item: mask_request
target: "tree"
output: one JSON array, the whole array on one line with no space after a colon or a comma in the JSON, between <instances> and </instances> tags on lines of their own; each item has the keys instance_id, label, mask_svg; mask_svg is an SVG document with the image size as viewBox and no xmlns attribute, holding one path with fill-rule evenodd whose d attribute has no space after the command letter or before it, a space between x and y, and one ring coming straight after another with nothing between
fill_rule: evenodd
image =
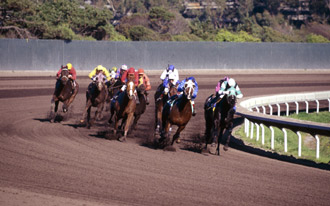
<instances>
[{"instance_id":1,"label":"tree","mask_svg":"<svg viewBox=\"0 0 330 206\"><path fill-rule=\"evenodd\" d=\"M150 10L149 15L149 17L151 28L156 31L162 34L167 33L169 30L171 22L176 17L172 13L167 11L165 8L161 7L154 7Z\"/></svg>"}]
</instances>

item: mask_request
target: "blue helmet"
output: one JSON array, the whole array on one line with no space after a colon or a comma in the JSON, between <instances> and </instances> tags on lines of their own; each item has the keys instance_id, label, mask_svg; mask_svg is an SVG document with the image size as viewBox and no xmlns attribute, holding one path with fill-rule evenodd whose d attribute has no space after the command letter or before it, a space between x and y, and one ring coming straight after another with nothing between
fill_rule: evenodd
<instances>
[{"instance_id":1,"label":"blue helmet","mask_svg":"<svg viewBox=\"0 0 330 206\"><path fill-rule=\"evenodd\" d=\"M173 71L175 67L173 66L175 65L169 65L168 68L169 71Z\"/></svg>"}]
</instances>

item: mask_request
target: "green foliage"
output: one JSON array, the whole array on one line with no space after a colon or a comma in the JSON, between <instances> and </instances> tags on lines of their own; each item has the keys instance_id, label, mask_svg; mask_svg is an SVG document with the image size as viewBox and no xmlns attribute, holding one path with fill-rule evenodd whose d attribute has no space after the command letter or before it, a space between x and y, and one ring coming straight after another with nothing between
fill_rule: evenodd
<instances>
[{"instance_id":1,"label":"green foliage","mask_svg":"<svg viewBox=\"0 0 330 206\"><path fill-rule=\"evenodd\" d=\"M175 15L169 12L164 8L162 7L154 7L150 10L149 15L149 17L152 29L162 34L163 34L169 31L171 21L175 19Z\"/></svg>"},{"instance_id":2,"label":"green foliage","mask_svg":"<svg viewBox=\"0 0 330 206\"><path fill-rule=\"evenodd\" d=\"M314 122L325 123L330 123L330 112L309 113L301 112L298 114L294 114L290 115L290 117L295 119L306 120Z\"/></svg>"},{"instance_id":3,"label":"green foliage","mask_svg":"<svg viewBox=\"0 0 330 206\"><path fill-rule=\"evenodd\" d=\"M307 34L306 41L306 42L311 43L330 43L330 41L326 38L320 35L310 34L308 36Z\"/></svg>"},{"instance_id":4,"label":"green foliage","mask_svg":"<svg viewBox=\"0 0 330 206\"><path fill-rule=\"evenodd\" d=\"M137 25L139 26L134 26L129 29L129 36L131 40L136 41L154 41L158 40L157 37L153 31L147 28Z\"/></svg>"},{"instance_id":5,"label":"green foliage","mask_svg":"<svg viewBox=\"0 0 330 206\"><path fill-rule=\"evenodd\" d=\"M220 29L215 38L215 41L226 42L260 42L261 40L248 34L247 32L243 31L241 31L237 33L231 33L230 31L222 29L221 31Z\"/></svg>"}]
</instances>

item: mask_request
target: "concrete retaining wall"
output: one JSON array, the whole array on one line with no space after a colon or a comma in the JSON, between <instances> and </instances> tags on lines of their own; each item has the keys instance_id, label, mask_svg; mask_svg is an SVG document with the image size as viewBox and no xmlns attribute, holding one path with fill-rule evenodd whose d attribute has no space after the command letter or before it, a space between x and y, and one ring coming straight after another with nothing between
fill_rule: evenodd
<instances>
[{"instance_id":1,"label":"concrete retaining wall","mask_svg":"<svg viewBox=\"0 0 330 206\"><path fill-rule=\"evenodd\" d=\"M330 69L330 44L283 43L240 43L218 42L120 42L98 41L72 41L50 40L0 39L0 71L7 70L33 70L50 71L57 70L61 64L65 64L70 61L77 70L90 70L99 64L109 68L113 66L119 67L123 64L137 68L141 67L148 70L157 70L165 68L168 64L172 64L181 69Z\"/></svg>"}]
</instances>

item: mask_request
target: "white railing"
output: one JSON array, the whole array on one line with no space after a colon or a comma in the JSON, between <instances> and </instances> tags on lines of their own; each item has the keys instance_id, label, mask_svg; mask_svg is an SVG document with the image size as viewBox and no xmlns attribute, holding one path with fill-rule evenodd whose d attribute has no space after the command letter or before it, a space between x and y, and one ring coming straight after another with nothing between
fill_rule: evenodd
<instances>
[{"instance_id":1,"label":"white railing","mask_svg":"<svg viewBox=\"0 0 330 206\"><path fill-rule=\"evenodd\" d=\"M238 105L237 113L245 118L245 134L252 139L254 134L254 127L256 127L256 140L259 141L259 127L261 127L261 140L263 145L264 143L265 133L264 126L268 126L271 131L271 149L274 149L274 127L280 128L283 132L284 138L284 151L287 152L287 134L286 129L290 129L296 133L298 137L298 156L301 156L302 141L300 132L310 133L316 140L316 158L319 159L319 151L320 145L319 135L330 136L330 124L318 123L307 121L298 120L286 118L280 116L280 104L286 104L286 116L289 116L289 103L295 103L296 107L296 113L299 113L299 102L304 102L306 105L306 113L309 113L309 106L308 102L315 101L316 103L316 112L319 112L319 100L328 100L329 104L329 113L330 111L330 91L325 91L323 92L301 93L284 94L251 98L242 100ZM273 116L273 105L277 105L277 116ZM266 115L266 106L269 106L269 115ZM262 109L262 113L260 113L260 108ZM254 108L257 112L253 112Z\"/></svg>"}]
</instances>

